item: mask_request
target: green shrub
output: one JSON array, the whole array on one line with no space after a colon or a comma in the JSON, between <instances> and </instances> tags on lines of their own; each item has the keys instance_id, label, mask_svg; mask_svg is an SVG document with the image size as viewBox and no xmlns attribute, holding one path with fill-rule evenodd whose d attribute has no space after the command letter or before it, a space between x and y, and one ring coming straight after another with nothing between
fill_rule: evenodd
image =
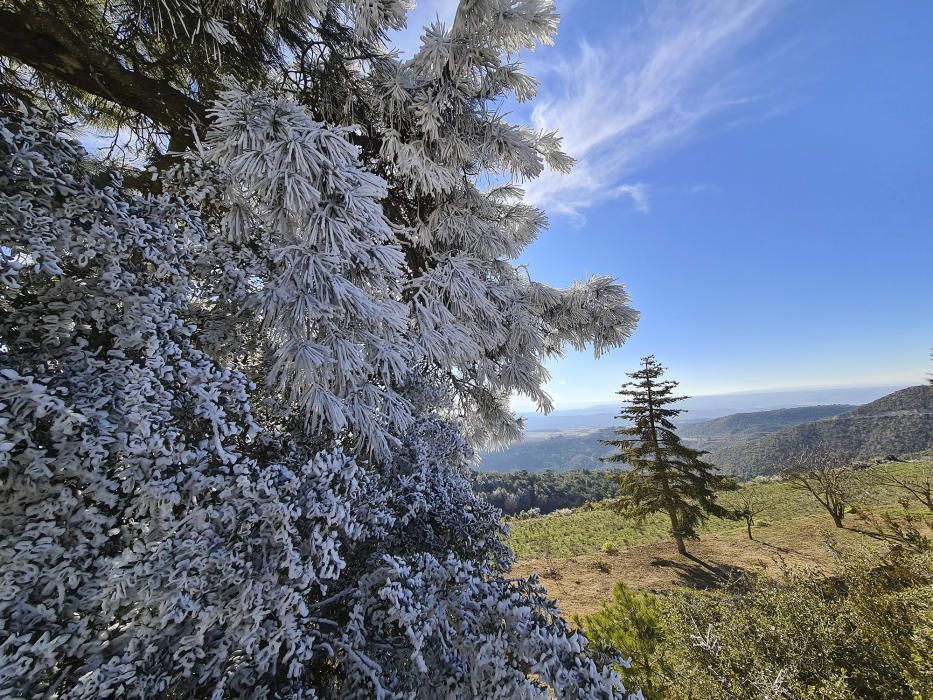
<instances>
[{"instance_id":1,"label":"green shrub","mask_svg":"<svg viewBox=\"0 0 933 700\"><path fill-rule=\"evenodd\" d=\"M624 679L626 688L632 690L640 689L648 700L664 697L660 693L663 687L661 680L665 674L663 608L659 599L651 594L634 592L619 581L613 590L611 599L605 603L600 611L591 615L574 617L575 624L584 630L592 646L592 654L605 663L615 656L630 660L627 666L619 665L618 669Z\"/></svg>"},{"instance_id":2,"label":"green shrub","mask_svg":"<svg viewBox=\"0 0 933 700\"><path fill-rule=\"evenodd\" d=\"M904 700L933 697L933 578L933 551L898 544L882 556L867 553L843 558L841 576L825 578L814 572L790 575L784 580L747 581L745 590L676 595L668 603L668 659L674 659L664 692L665 697L727 697L751 700L782 698L833 700L875 699ZM922 544L924 538L910 538Z\"/></svg>"},{"instance_id":3,"label":"green shrub","mask_svg":"<svg viewBox=\"0 0 933 700\"><path fill-rule=\"evenodd\" d=\"M632 591L620 583L598 613L574 619L591 641L591 653L599 662L628 657L631 665L619 668L628 689L641 689L647 698L762 700L919 700L933 697L933 557L927 521L917 516L896 518L878 519L880 537L893 545L882 554L868 552L840 555L840 575L827 578L816 572L790 573L783 579L746 579L728 590L676 593L664 598Z\"/></svg>"},{"instance_id":4,"label":"green shrub","mask_svg":"<svg viewBox=\"0 0 933 700\"><path fill-rule=\"evenodd\" d=\"M602 545L601 549L603 553L611 555L618 553L618 548L614 542L608 540Z\"/></svg>"}]
</instances>

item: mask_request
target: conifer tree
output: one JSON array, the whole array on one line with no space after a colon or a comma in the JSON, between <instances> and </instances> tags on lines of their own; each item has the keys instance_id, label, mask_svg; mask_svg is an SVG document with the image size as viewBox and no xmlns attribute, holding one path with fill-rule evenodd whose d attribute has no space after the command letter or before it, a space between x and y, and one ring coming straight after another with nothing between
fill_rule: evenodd
<instances>
[{"instance_id":1,"label":"conifer tree","mask_svg":"<svg viewBox=\"0 0 933 700\"><path fill-rule=\"evenodd\" d=\"M630 421L630 425L615 431L619 438L600 442L620 449L618 453L602 460L609 462L624 462L631 468L620 477L620 508L638 518L663 511L670 518L672 534L680 554L686 554L685 539L698 539L697 528L710 514L724 516L728 514L716 501L716 492L726 488L723 476L715 472L715 467L701 459L704 452L692 449L683 445L671 420L684 411L671 406L687 398L672 394L679 382L662 379L665 370L652 355L642 358L642 368L627 375L634 380L624 384L618 393L626 398L628 403L617 417Z\"/></svg>"}]
</instances>

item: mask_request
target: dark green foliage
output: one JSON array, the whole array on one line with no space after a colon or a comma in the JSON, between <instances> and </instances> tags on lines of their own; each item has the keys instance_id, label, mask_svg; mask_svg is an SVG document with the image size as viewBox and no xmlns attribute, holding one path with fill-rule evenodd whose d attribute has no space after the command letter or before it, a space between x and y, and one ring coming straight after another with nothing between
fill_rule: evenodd
<instances>
[{"instance_id":1,"label":"dark green foliage","mask_svg":"<svg viewBox=\"0 0 933 700\"><path fill-rule=\"evenodd\" d=\"M677 382L662 379L664 369L652 355L642 359L643 368L627 375L634 380L626 383L618 393L626 397L628 403L618 416L630 422L628 427L616 429L617 439L600 441L619 449L618 453L603 460L609 462L624 462L632 468L621 476L619 509L638 518L661 512L666 513L670 519L671 531L679 552L686 553L684 539L697 539L697 529L710 514L725 517L730 514L716 503L716 494L727 487L723 477L715 472L715 467L701 459L703 452L683 445L671 420L683 411L670 406L687 398L673 395Z\"/></svg>"},{"instance_id":2,"label":"dark green foliage","mask_svg":"<svg viewBox=\"0 0 933 700\"><path fill-rule=\"evenodd\" d=\"M633 591L619 581L613 590L611 599L604 603L600 611L591 615L574 617L574 623L585 630L592 647L591 653L605 661L617 655L629 661L627 666L617 666L628 688L641 689L647 700L663 697L659 694L663 688L663 677L670 672L663 653L666 640L666 628L663 622L664 609L660 600L652 594Z\"/></svg>"},{"instance_id":3,"label":"dark green foliage","mask_svg":"<svg viewBox=\"0 0 933 700\"><path fill-rule=\"evenodd\" d=\"M562 508L576 508L588 502L597 502L618 496L618 481L621 471L608 469L591 471L579 470L558 473L551 470L540 472L521 471L508 473L495 473L473 472L471 476L474 491L494 506L501 509L505 515L512 515L535 508L546 514Z\"/></svg>"}]
</instances>

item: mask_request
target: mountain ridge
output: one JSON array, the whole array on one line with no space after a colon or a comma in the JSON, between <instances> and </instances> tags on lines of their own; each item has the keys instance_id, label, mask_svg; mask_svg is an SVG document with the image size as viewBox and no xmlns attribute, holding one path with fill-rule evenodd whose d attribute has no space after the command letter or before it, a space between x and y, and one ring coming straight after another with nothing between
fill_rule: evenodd
<instances>
[{"instance_id":1,"label":"mountain ridge","mask_svg":"<svg viewBox=\"0 0 933 700\"><path fill-rule=\"evenodd\" d=\"M479 466L480 471L503 472L525 470L532 471L586 469L595 469L604 466L599 458L613 453L613 448L600 444L599 440L612 438L616 429L622 424L596 429L583 429L563 431L553 434L529 435L524 441L502 451L485 453ZM856 407L845 404L832 404L827 406L796 407L734 414L713 419L678 423L679 431L688 445L697 449L709 449L715 446L730 445L738 441L754 438L794 425L846 412Z\"/></svg>"},{"instance_id":2,"label":"mountain ridge","mask_svg":"<svg viewBox=\"0 0 933 700\"><path fill-rule=\"evenodd\" d=\"M792 426L759 438L712 450L708 458L723 471L744 478L774 473L780 469L781 463L801 450L821 447L858 459L890 454L901 454L920 451L933 446L933 389L928 385L919 385L894 392L874 401L838 415Z\"/></svg>"},{"instance_id":3,"label":"mountain ridge","mask_svg":"<svg viewBox=\"0 0 933 700\"><path fill-rule=\"evenodd\" d=\"M692 396L677 406L686 411L681 417L681 424L712 419L739 413L768 411L788 408L838 404L859 405L868 403L905 387L901 385L871 385L873 386L806 388L779 390L763 390ZM520 411L519 415L526 421L526 436L533 437L535 433L556 433L568 430L597 430L612 426L619 411L621 403L600 403L587 406L558 409L547 415L532 411Z\"/></svg>"},{"instance_id":4,"label":"mountain ridge","mask_svg":"<svg viewBox=\"0 0 933 700\"><path fill-rule=\"evenodd\" d=\"M747 439L778 431L795 425L831 417L851 411L859 407L851 404L830 404L738 413L680 426L678 432L684 438L694 438L715 437Z\"/></svg>"}]
</instances>

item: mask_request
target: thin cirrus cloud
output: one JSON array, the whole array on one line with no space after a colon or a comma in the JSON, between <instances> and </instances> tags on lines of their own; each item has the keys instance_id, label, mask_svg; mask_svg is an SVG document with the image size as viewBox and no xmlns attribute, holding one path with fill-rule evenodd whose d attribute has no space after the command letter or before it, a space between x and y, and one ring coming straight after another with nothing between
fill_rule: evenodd
<instances>
[{"instance_id":1,"label":"thin cirrus cloud","mask_svg":"<svg viewBox=\"0 0 933 700\"><path fill-rule=\"evenodd\" d=\"M530 118L535 128L557 129L564 140L564 149L578 160L574 170L565 176L549 171L527 185L527 200L549 211L581 220L583 210L612 199L629 198L636 210L648 210L649 186L637 181L638 168L660 152L680 143L712 115L754 100L742 94L749 67L740 60L739 51L755 38L774 16L783 0L694 0L690 2L649 2L641 15L599 45L583 41L573 56L547 56L547 63L531 66L542 79L542 88Z\"/></svg>"}]
</instances>

